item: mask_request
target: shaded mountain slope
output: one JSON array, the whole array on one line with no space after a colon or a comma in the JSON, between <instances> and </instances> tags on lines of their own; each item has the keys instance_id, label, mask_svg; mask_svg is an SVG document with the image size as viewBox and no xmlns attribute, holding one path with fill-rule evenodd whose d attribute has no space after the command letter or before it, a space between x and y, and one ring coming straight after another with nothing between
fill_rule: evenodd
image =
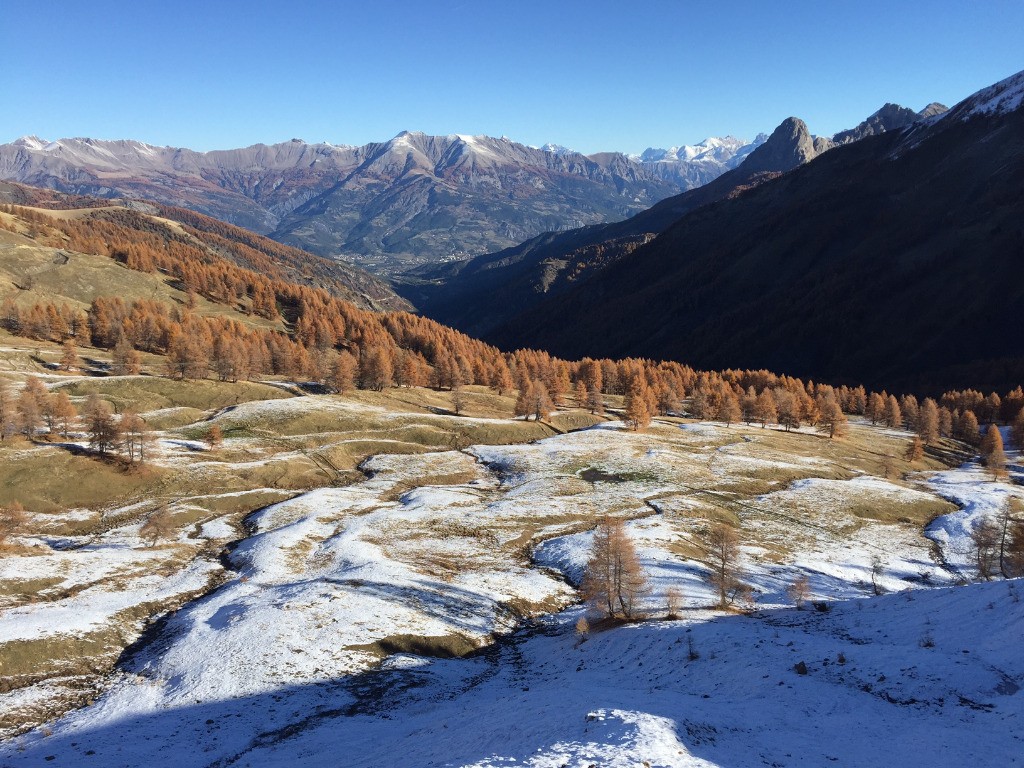
<instances>
[{"instance_id":1,"label":"shaded mountain slope","mask_svg":"<svg viewBox=\"0 0 1024 768\"><path fill-rule=\"evenodd\" d=\"M645 242L693 210L730 196L808 161L819 153L804 121L791 117L786 120L736 168L701 186L665 200L625 221L561 232L548 232L511 248L461 263L425 269L417 274L423 280L397 285L398 290L425 314L471 333L485 334L520 313L581 281L634 251L638 243ZM496 294L501 295L501 302L493 301Z\"/></svg>"},{"instance_id":2,"label":"shaded mountain slope","mask_svg":"<svg viewBox=\"0 0 1024 768\"><path fill-rule=\"evenodd\" d=\"M485 335L488 340L506 346L534 345L564 356L638 355L676 358L701 367L772 367L805 376L864 381L868 385L938 388L965 383L993 388L1024 379L1024 338L1014 331L1024 308L1024 111L1020 110L1024 72L955 106L947 115L840 147L781 177L690 213L651 243L577 287Z\"/></svg>"}]
</instances>

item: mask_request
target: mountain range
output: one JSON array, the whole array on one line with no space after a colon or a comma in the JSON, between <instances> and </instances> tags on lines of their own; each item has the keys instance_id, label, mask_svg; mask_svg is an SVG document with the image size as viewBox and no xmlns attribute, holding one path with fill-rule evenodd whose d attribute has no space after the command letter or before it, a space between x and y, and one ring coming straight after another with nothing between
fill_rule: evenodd
<instances>
[{"instance_id":1,"label":"mountain range","mask_svg":"<svg viewBox=\"0 0 1024 768\"><path fill-rule=\"evenodd\" d=\"M832 381L928 391L966 385L995 389L1024 380L1024 337L1015 332L1024 305L1024 75L1019 73L962 101L945 113L935 110L902 127L877 131L896 110L883 110L861 130L863 139L844 141L841 133L827 145L813 140L799 121L788 120L736 170L765 169L749 183L726 174L711 184L660 203L649 212L594 234L631 236L644 229L656 234L618 258L609 258L585 280L572 280L578 266L569 259L562 290L544 295L533 278L533 300L480 331L485 339L506 347L533 346L567 357L635 356L678 359L703 368L770 368ZM570 246L609 250L607 240L587 243L583 229L572 244L558 235L563 255ZM539 265L544 243L505 256L509 271L515 256ZM658 210L672 207L681 215L661 230L647 225ZM498 279L489 290L511 306L524 294L503 289ZM459 272L480 275L485 260L476 260ZM772 162L789 157L794 166L786 172Z\"/></svg>"},{"instance_id":2,"label":"mountain range","mask_svg":"<svg viewBox=\"0 0 1024 768\"><path fill-rule=\"evenodd\" d=\"M403 278L397 289L425 314L473 334L497 338L514 345L518 343L516 332L520 313L553 300L564 291L581 284L616 261L629 255L693 210L731 196L806 163L834 148L941 114L945 107L933 103L920 112L888 103L857 126L830 138L812 136L805 122L793 116L782 122L769 137L759 136L752 149L732 155L736 165L705 184L665 200L624 221L544 234L494 254L487 254L465 262L424 267ZM691 147L682 156L699 156ZM502 302L493 302L494 293L501 293ZM678 149L665 156L679 156ZM659 157L652 149L647 157Z\"/></svg>"},{"instance_id":3,"label":"mountain range","mask_svg":"<svg viewBox=\"0 0 1024 768\"><path fill-rule=\"evenodd\" d=\"M560 147L532 148L506 139L466 135L433 136L405 131L389 141L357 147L298 141L203 153L181 148L159 147L132 140L110 141L82 138L47 141L31 136L0 146L0 178L81 195L137 198L195 210L323 256L346 258L382 274L398 273L417 265L467 257L514 245L542 232L622 219L686 188L707 182L739 161L751 147L736 139L714 139L673 153L648 150L648 158L635 160L615 151L587 156Z\"/></svg>"}]
</instances>

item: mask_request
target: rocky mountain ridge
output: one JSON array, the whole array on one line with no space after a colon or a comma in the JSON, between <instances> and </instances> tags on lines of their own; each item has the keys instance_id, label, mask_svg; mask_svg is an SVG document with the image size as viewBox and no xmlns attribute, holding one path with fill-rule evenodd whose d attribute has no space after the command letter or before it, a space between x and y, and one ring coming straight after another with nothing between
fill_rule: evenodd
<instances>
[{"instance_id":1,"label":"rocky mountain ridge","mask_svg":"<svg viewBox=\"0 0 1024 768\"><path fill-rule=\"evenodd\" d=\"M768 137L759 136L754 147L741 155L736 151L731 159L741 158L741 163L705 184L665 200L624 221L563 232L546 233L511 248L466 262L423 268L397 286L402 294L429 316L474 334L487 335L499 327L515 327L518 314L584 282L635 251L639 242L646 243L688 213L706 205L735 196L742 191L806 163L837 146L902 125L912 118L922 120L921 114L888 104L861 123L858 127L830 139L813 136L805 122L795 117L786 118ZM703 152L716 152L715 141L709 140L702 149L649 150L647 158L700 157ZM738 140L723 142L720 148L737 150ZM494 302L491 297L498 292L504 301Z\"/></svg>"},{"instance_id":2,"label":"rocky mountain ridge","mask_svg":"<svg viewBox=\"0 0 1024 768\"><path fill-rule=\"evenodd\" d=\"M554 297L546 297L483 334L490 342L508 346L538 346L563 356L630 356L679 359L696 366L784 369L798 375L835 381L856 380L875 386L940 391L970 382L981 390L997 389L1024 376L1024 347L1011 332L1024 308L1022 253L1024 209L1024 72L966 98L945 113L922 116L911 124L832 148L791 170L689 211L647 244ZM795 122L786 131L803 154L816 147Z\"/></svg>"}]
</instances>

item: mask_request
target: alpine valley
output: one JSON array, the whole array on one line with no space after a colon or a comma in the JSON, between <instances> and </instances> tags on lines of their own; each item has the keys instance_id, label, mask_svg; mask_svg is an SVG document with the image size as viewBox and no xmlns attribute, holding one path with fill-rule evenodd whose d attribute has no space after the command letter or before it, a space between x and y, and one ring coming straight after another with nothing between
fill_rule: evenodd
<instances>
[{"instance_id":1,"label":"alpine valley","mask_svg":"<svg viewBox=\"0 0 1024 768\"><path fill-rule=\"evenodd\" d=\"M952 107L885 105L852 128L821 137L795 116L749 142L729 136L630 155L527 146L502 137L408 133L359 147L291 141L209 153L126 140L21 138L0 147L0 766L203 768L302 766L330 768L672 768L896 765L905 768L1020 765L1024 751L1024 335L1024 71L967 96ZM413 86L435 100L434 81L480 29L465 9L443 39L426 16L446 16L440 4L393 40L427 39L438 63ZM295 40L281 14L266 67L287 68L297 94L311 75L290 65L336 10L322 3ZM397 104L400 96L376 85L405 52L389 39L387 59L332 72L358 104L357 75ZM236 79L252 68L260 13L236 25L246 53L216 26ZM349 5L318 61L361 42ZM555 24L556 7L527 20L576 53L591 52ZM53 37L72 14L35 10ZM126 35L123 78L143 69ZM155 18L139 3L119 23ZM490 25L487 47L506 27ZM610 68L624 52L608 45Z\"/></svg>"}]
</instances>

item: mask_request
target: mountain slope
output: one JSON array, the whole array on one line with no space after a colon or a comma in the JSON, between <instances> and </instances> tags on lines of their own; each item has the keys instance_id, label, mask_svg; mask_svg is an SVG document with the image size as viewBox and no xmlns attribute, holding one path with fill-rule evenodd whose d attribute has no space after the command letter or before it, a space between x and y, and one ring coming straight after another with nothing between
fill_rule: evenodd
<instances>
[{"instance_id":1,"label":"mountain slope","mask_svg":"<svg viewBox=\"0 0 1024 768\"><path fill-rule=\"evenodd\" d=\"M0 147L0 178L81 194L108 197L136 197L198 211L325 256L343 255L386 272L414 264L496 250L545 231L621 219L677 192L680 188L618 152L587 157L575 152L550 152L487 136L429 136L405 131L389 141L357 147L292 142L205 153L138 142L67 139L51 142L28 136Z\"/></svg>"},{"instance_id":2,"label":"mountain slope","mask_svg":"<svg viewBox=\"0 0 1024 768\"><path fill-rule=\"evenodd\" d=\"M641 159L648 163L663 157L673 162L692 158L694 162L723 148L728 150L723 168L736 164L734 169L716 176L705 185L667 199L625 221L561 233L546 233L500 253L483 255L467 262L424 269L402 279L398 289L426 314L475 334L488 334L500 325L516 326L516 315L591 277L619 259L630 255L640 241L646 242L692 210L734 194L805 163L834 147L904 126L945 111L946 107L934 103L920 113L889 103L854 128L830 139L812 136L803 120L788 117L769 137L759 136L755 142L737 150L738 140L709 140L700 146L648 151ZM504 300L498 304L490 299L495 292L500 292Z\"/></svg>"},{"instance_id":3,"label":"mountain slope","mask_svg":"<svg viewBox=\"0 0 1024 768\"><path fill-rule=\"evenodd\" d=\"M61 193L9 182L0 182L0 202L21 206L58 210L77 210L76 216L105 221L134 233L158 233L160 237L174 237L208 252L211 258L223 258L241 267L254 270L266 276L326 290L335 297L347 300L362 308L380 310L407 310L411 306L395 293L385 281L351 264L324 258L279 243L249 231L185 209L136 201L114 201ZM184 226L168 228L168 223Z\"/></svg>"},{"instance_id":4,"label":"mountain slope","mask_svg":"<svg viewBox=\"0 0 1024 768\"><path fill-rule=\"evenodd\" d=\"M779 367L797 375L861 380L870 385L943 387L972 381L989 388L1024 379L1024 339L1012 332L1024 307L1024 110L1024 72L962 102L944 115L837 148L779 178L691 213L648 245L579 286L486 335L504 345L538 345L564 355L636 355L677 358L702 367Z\"/></svg>"},{"instance_id":5,"label":"mountain slope","mask_svg":"<svg viewBox=\"0 0 1024 768\"><path fill-rule=\"evenodd\" d=\"M462 263L423 270L418 275L424 279L398 285L398 290L429 316L474 334L485 334L506 323L514 324L516 315L585 280L630 253L688 213L802 164L819 154L805 122L791 116L752 151L738 167L697 188L665 200L625 221L556 233L549 232L511 248ZM492 301L497 291L503 296L501 303Z\"/></svg>"}]
</instances>

